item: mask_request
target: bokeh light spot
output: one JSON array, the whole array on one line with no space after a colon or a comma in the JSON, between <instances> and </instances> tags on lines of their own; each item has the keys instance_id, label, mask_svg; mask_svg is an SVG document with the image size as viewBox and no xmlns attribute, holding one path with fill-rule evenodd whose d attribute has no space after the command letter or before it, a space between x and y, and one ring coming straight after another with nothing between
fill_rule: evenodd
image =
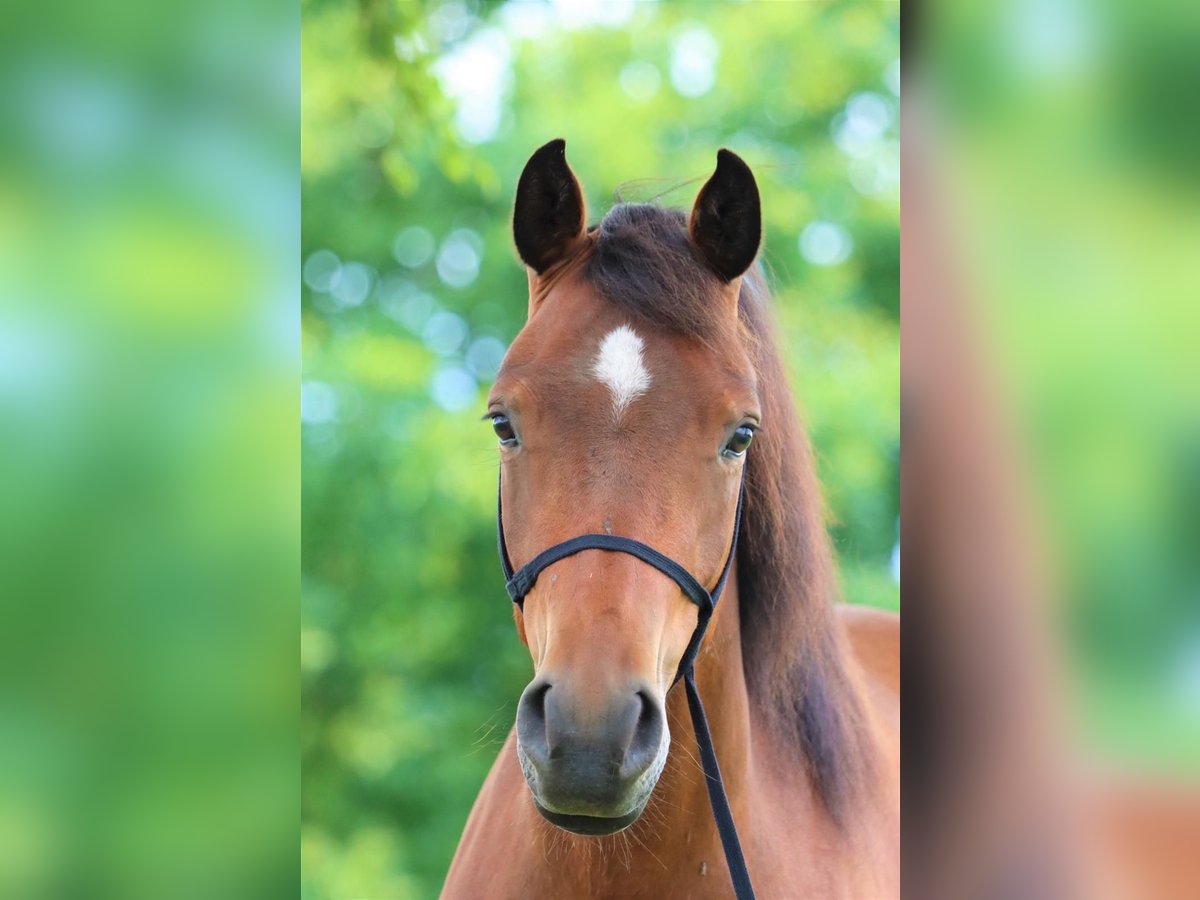
<instances>
[{"instance_id":1,"label":"bokeh light spot","mask_svg":"<svg viewBox=\"0 0 1200 900\"><path fill-rule=\"evenodd\" d=\"M670 79L677 92L686 97L698 97L704 95L713 87L716 77L716 65L720 50L718 42L707 29L699 25L690 25L680 32L673 43L670 70Z\"/></svg>"},{"instance_id":2,"label":"bokeh light spot","mask_svg":"<svg viewBox=\"0 0 1200 900\"><path fill-rule=\"evenodd\" d=\"M658 68L651 63L639 60L630 62L623 67L619 76L619 81L622 89L627 96L636 102L643 103L648 101L658 94L661 83L661 76Z\"/></svg>"},{"instance_id":3,"label":"bokeh light spot","mask_svg":"<svg viewBox=\"0 0 1200 900\"><path fill-rule=\"evenodd\" d=\"M301 388L301 421L306 424L317 425L328 423L337 419L338 401L337 394L333 387L322 381L309 380L302 383Z\"/></svg>"},{"instance_id":4,"label":"bokeh light spot","mask_svg":"<svg viewBox=\"0 0 1200 900\"><path fill-rule=\"evenodd\" d=\"M835 142L841 151L856 160L870 156L875 151L893 120L892 109L883 96L869 91L854 95L847 103L845 110L834 117L831 123L831 130Z\"/></svg>"},{"instance_id":5,"label":"bokeh light spot","mask_svg":"<svg viewBox=\"0 0 1200 900\"><path fill-rule=\"evenodd\" d=\"M478 275L481 258L482 243L478 235L470 229L456 229L444 241L438 254L436 265L438 275L444 283L452 287L465 288L474 282Z\"/></svg>"},{"instance_id":6,"label":"bokeh light spot","mask_svg":"<svg viewBox=\"0 0 1200 900\"><path fill-rule=\"evenodd\" d=\"M450 412L459 412L471 406L475 401L478 389L477 382L470 372L460 365L442 367L435 373L431 382L430 391L432 398L437 405Z\"/></svg>"},{"instance_id":7,"label":"bokeh light spot","mask_svg":"<svg viewBox=\"0 0 1200 900\"><path fill-rule=\"evenodd\" d=\"M409 268L416 268L426 263L433 255L436 245L433 235L426 228L419 226L410 226L398 232L393 242L392 253L397 262Z\"/></svg>"},{"instance_id":8,"label":"bokeh light spot","mask_svg":"<svg viewBox=\"0 0 1200 900\"><path fill-rule=\"evenodd\" d=\"M341 276L341 262L338 256L330 250L322 249L312 253L303 266L303 280L308 287L316 292L323 293L329 292Z\"/></svg>"},{"instance_id":9,"label":"bokeh light spot","mask_svg":"<svg viewBox=\"0 0 1200 900\"><path fill-rule=\"evenodd\" d=\"M428 348L439 355L449 355L455 353L467 338L468 330L467 323L455 313L443 310L431 315L422 331L422 338Z\"/></svg>"},{"instance_id":10,"label":"bokeh light spot","mask_svg":"<svg viewBox=\"0 0 1200 900\"><path fill-rule=\"evenodd\" d=\"M816 221L809 224L802 232L799 239L799 248L802 255L809 263L819 266L830 266L842 263L851 255L853 245L851 237L845 229L838 225L827 221Z\"/></svg>"},{"instance_id":11,"label":"bokeh light spot","mask_svg":"<svg viewBox=\"0 0 1200 900\"><path fill-rule=\"evenodd\" d=\"M430 30L434 33L443 44L450 44L464 37L471 26L472 18L465 4L453 0L439 5L431 11L428 22Z\"/></svg>"},{"instance_id":12,"label":"bokeh light spot","mask_svg":"<svg viewBox=\"0 0 1200 900\"><path fill-rule=\"evenodd\" d=\"M361 305L366 299L370 293L374 283L374 273L368 266L357 262L345 264L341 269L341 276L332 287L331 294L340 307L356 307Z\"/></svg>"},{"instance_id":13,"label":"bokeh light spot","mask_svg":"<svg viewBox=\"0 0 1200 900\"><path fill-rule=\"evenodd\" d=\"M456 101L455 125L462 139L471 144L485 143L497 135L501 121L502 101L511 80L511 48L505 35L496 28L484 28L438 60L433 69L445 93Z\"/></svg>"}]
</instances>

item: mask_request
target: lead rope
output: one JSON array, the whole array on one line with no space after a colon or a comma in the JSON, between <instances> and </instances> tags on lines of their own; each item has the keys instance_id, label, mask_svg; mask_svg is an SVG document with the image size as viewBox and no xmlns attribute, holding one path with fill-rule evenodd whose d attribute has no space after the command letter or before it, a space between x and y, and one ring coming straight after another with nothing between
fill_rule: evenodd
<instances>
[{"instance_id":1,"label":"lead rope","mask_svg":"<svg viewBox=\"0 0 1200 900\"><path fill-rule=\"evenodd\" d=\"M754 893L725 789L709 727L695 680L695 660L712 614L726 584L738 543L744 498L744 473L743 469L730 547L720 576L712 591L706 590L683 566L648 545L632 539L604 534L585 534L557 544L540 553L515 573L508 554L504 533L501 492L498 488L497 511L498 548L510 598L523 610L523 600L532 588L542 570L556 561L586 549L597 549L630 554L651 565L672 579L698 607L698 624L683 655L672 686L683 680L711 807L737 900L754 900Z\"/></svg>"}]
</instances>

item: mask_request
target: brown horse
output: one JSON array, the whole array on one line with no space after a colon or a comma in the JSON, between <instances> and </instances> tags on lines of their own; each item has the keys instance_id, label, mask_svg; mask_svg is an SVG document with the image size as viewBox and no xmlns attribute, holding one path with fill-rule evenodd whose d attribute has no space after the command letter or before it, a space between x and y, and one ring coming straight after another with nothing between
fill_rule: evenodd
<instances>
[{"instance_id":1,"label":"brown horse","mask_svg":"<svg viewBox=\"0 0 1200 900\"><path fill-rule=\"evenodd\" d=\"M696 660L695 672L750 874L759 897L893 897L899 894L899 620L895 616L833 604L834 576L809 446L795 420L783 365L775 348L762 277L752 268L762 236L759 197L753 174L737 155L721 150L715 173L700 192L690 216L648 205L619 204L588 230L581 188L565 161L564 142L555 140L533 154L518 184L513 235L529 276L529 320L510 348L489 400L488 412L500 440L503 528L509 554L518 567L559 541L592 531L638 539L677 561L705 587L713 587L726 563L740 484L745 483L744 513L731 574ZM475 802L442 893L446 898L729 898L733 891L709 803L683 690L671 687L698 615L675 581L631 555L588 549L547 567L515 614L518 634L531 652L535 675L519 704L517 722Z\"/></svg>"}]
</instances>

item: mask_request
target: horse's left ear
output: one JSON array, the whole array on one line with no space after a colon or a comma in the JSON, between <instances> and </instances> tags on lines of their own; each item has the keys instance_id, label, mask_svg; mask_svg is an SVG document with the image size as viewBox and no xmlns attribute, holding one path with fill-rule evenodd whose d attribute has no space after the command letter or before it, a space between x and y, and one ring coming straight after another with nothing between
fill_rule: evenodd
<instances>
[{"instance_id":1,"label":"horse's left ear","mask_svg":"<svg viewBox=\"0 0 1200 900\"><path fill-rule=\"evenodd\" d=\"M717 155L717 169L697 196L689 221L689 234L692 241L710 267L725 281L730 282L742 275L752 264L758 251L762 233L760 199L755 179L748 165L734 153L722 148Z\"/></svg>"},{"instance_id":2,"label":"horse's left ear","mask_svg":"<svg viewBox=\"0 0 1200 900\"><path fill-rule=\"evenodd\" d=\"M582 190L566 161L564 140L556 139L539 148L528 161L520 177L514 206L513 227L514 240L519 254L528 267L539 275L568 256L585 231L586 215Z\"/></svg>"}]
</instances>

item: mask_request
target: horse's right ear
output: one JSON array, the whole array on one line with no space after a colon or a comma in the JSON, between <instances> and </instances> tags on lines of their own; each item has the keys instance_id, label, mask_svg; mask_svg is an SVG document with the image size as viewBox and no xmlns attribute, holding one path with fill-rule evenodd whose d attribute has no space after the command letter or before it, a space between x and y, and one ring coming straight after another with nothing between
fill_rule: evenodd
<instances>
[{"instance_id":1,"label":"horse's right ear","mask_svg":"<svg viewBox=\"0 0 1200 900\"><path fill-rule=\"evenodd\" d=\"M513 217L513 233L518 253L527 266L539 274L568 256L577 242L585 234L586 216L583 194L580 185L566 162L564 139L556 139L539 148L528 161L519 179Z\"/></svg>"},{"instance_id":2,"label":"horse's right ear","mask_svg":"<svg viewBox=\"0 0 1200 900\"><path fill-rule=\"evenodd\" d=\"M754 176L746 163L726 148L717 153L717 168L697 197L689 221L689 234L694 244L714 272L726 282L731 282L743 274L753 262L760 245L762 233L760 199Z\"/></svg>"}]
</instances>

